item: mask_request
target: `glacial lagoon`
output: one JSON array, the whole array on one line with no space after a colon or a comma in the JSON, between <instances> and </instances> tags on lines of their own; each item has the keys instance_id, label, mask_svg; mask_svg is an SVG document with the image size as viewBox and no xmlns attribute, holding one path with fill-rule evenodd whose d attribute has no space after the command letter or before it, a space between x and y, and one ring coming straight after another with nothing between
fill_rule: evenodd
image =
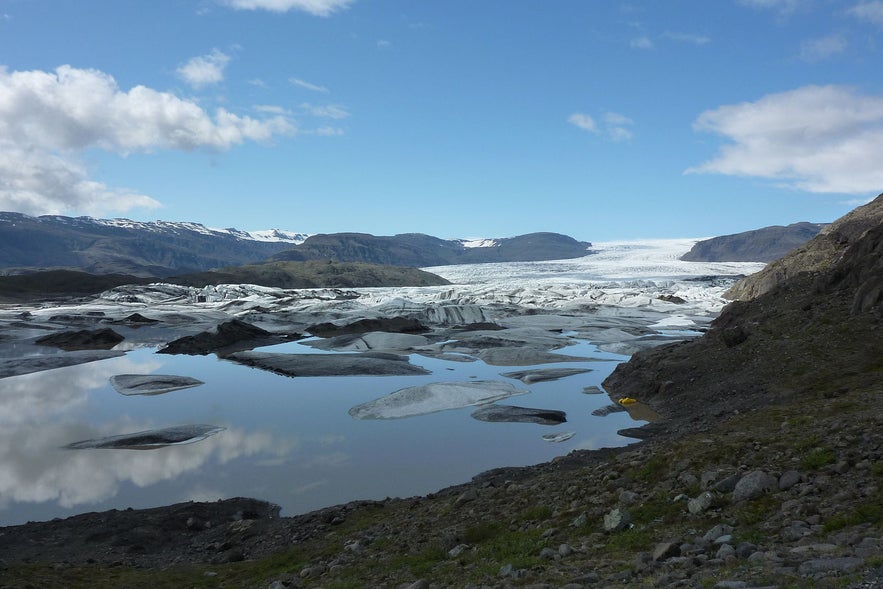
<instances>
[{"instance_id":1,"label":"glacial lagoon","mask_svg":"<svg viewBox=\"0 0 883 589\"><path fill-rule=\"evenodd\" d=\"M158 354L150 335L138 345L120 345L123 356L0 379L0 526L103 510L148 507L183 501L248 496L279 503L285 516L353 500L411 496L433 492L493 468L536 464L576 450L625 445L633 441L616 433L642 424L621 411L598 417L612 400L595 388L635 347L697 334L722 306L720 281L695 278L703 274L738 274L756 270L758 265L730 265L725 268L671 261L686 242L612 249L582 261L437 269L456 285L431 289L365 290L343 312L324 301L297 311L340 319L425 307L433 312L442 304L474 305L514 326L544 327L570 344L551 353L587 358L583 361L514 366L411 353L410 362L429 371L429 375L288 377L215 357ZM495 422L474 418L475 405L389 419L355 418L350 411L401 390L436 383L468 383L481 381L504 382L520 392L496 404L566 412L566 423L555 424ZM204 432L190 443L161 444L142 449L91 447L87 442L134 433L196 424ZM264 289L196 307L177 297L169 308L203 316L235 312L246 317L274 317ZM182 375L204 383L159 394L120 394L110 382L115 375ZM550 381L527 379L530 384L502 375L525 370L562 367L587 370ZM125 307L119 313L161 311L165 303L106 301L91 302L91 308ZM259 348L255 351L295 354L317 352L308 339ZM6 341L0 354L13 360L42 351ZM684 297L684 305L658 301L662 293ZM630 278L611 280L612 269L629 268ZM631 337L625 330L643 322L645 336ZM4 318L11 323L17 310L6 308ZM34 310L47 316L59 309Z\"/></svg>"}]
</instances>

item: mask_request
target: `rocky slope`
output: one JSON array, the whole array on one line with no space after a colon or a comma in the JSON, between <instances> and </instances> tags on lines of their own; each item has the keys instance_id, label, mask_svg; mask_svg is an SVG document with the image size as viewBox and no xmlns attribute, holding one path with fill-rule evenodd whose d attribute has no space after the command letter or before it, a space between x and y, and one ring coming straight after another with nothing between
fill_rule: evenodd
<instances>
[{"instance_id":1,"label":"rocky slope","mask_svg":"<svg viewBox=\"0 0 883 589\"><path fill-rule=\"evenodd\" d=\"M737 261L771 262L784 256L793 249L803 244L818 234L826 226L823 224L803 222L784 226L773 226L751 231L716 237L698 242L684 255L679 258L685 261L716 261L720 262Z\"/></svg>"},{"instance_id":2,"label":"rocky slope","mask_svg":"<svg viewBox=\"0 0 883 589\"><path fill-rule=\"evenodd\" d=\"M785 257L770 264L762 271L750 276L736 284L726 295L731 299L748 300L768 292L787 279L801 272L823 272L832 267L850 246L854 243L868 230L883 222L883 194L873 201L856 209L823 229L816 237L791 252Z\"/></svg>"}]
</instances>

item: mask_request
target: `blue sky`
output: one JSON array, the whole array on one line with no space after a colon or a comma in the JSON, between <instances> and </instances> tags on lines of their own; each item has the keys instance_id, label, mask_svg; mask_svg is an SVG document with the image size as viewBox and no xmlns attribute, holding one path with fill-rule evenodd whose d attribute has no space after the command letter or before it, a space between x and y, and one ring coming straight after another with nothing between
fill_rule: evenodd
<instances>
[{"instance_id":1,"label":"blue sky","mask_svg":"<svg viewBox=\"0 0 883 589\"><path fill-rule=\"evenodd\" d=\"M187 0L163 1L0 0L0 211L197 222L213 227L278 228L311 233L359 231L382 235L416 231L443 237L504 237L535 231L556 231L587 240L710 236L799 221L831 221L883 190L883 0L697 0L693 1L507 0Z\"/></svg>"}]
</instances>

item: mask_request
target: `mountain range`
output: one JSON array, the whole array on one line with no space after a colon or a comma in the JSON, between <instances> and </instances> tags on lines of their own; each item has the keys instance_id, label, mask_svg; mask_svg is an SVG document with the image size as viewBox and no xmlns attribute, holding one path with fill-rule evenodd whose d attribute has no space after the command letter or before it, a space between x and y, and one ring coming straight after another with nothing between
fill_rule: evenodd
<instances>
[{"instance_id":1,"label":"mountain range","mask_svg":"<svg viewBox=\"0 0 883 589\"><path fill-rule=\"evenodd\" d=\"M447 240L420 234L406 234L384 237L355 233L311 235L277 230L249 232L236 229L213 229L191 222L140 222L123 219L102 220L89 217L33 216L10 212L0 212L0 271L7 274L63 269L99 274L122 274L144 277L165 277L264 262L327 260L416 267L465 263L550 260L586 256L591 244L555 233L539 233L493 240Z\"/></svg>"}]
</instances>

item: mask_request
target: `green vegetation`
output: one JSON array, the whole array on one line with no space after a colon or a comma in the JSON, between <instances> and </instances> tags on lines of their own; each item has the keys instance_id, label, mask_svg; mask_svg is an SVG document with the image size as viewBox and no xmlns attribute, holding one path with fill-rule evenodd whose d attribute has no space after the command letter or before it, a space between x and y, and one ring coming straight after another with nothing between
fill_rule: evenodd
<instances>
[{"instance_id":1,"label":"green vegetation","mask_svg":"<svg viewBox=\"0 0 883 589\"><path fill-rule=\"evenodd\" d=\"M816 470L834 462L836 457L833 449L826 447L815 447L807 453L802 456L800 460L800 467L804 470Z\"/></svg>"}]
</instances>

